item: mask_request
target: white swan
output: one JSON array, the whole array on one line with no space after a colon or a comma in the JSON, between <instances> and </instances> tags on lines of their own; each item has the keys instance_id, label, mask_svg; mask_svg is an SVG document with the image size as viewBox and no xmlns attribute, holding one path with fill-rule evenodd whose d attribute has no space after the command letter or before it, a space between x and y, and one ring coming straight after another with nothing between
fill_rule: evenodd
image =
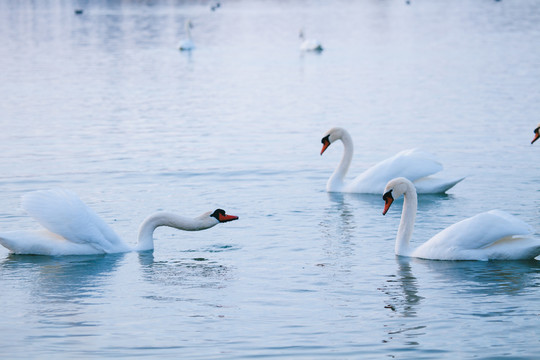
<instances>
[{"instance_id":1,"label":"white swan","mask_svg":"<svg viewBox=\"0 0 540 360\"><path fill-rule=\"evenodd\" d=\"M312 39L306 39L305 36L303 29L301 29L299 33L299 37L302 41L300 48L301 51L308 51L319 52L323 51L323 49L322 45L318 40Z\"/></svg>"},{"instance_id":2,"label":"white swan","mask_svg":"<svg viewBox=\"0 0 540 360\"><path fill-rule=\"evenodd\" d=\"M532 141L531 140L531 144L532 144L540 138L540 124L538 124L538 126L534 129L534 133L535 135Z\"/></svg>"},{"instance_id":3,"label":"white swan","mask_svg":"<svg viewBox=\"0 0 540 360\"><path fill-rule=\"evenodd\" d=\"M0 233L0 244L17 254L52 255L83 255L150 250L154 248L153 239L153 231L160 226L167 226L183 230L194 231L208 229L221 222L226 222L238 219L238 216L228 215L221 209L205 213L193 219L188 218L165 212L158 212L146 218L140 226L137 246L133 249L121 239L103 220L72 192L64 189L34 191L23 196L21 205L25 211L39 222L45 228L37 231L14 231Z\"/></svg>"},{"instance_id":4,"label":"white swan","mask_svg":"<svg viewBox=\"0 0 540 360\"><path fill-rule=\"evenodd\" d=\"M417 194L413 183L405 178L397 178L390 181L386 186L383 197L385 204L383 215L387 212L394 200L403 195L404 199L402 215L396 238L395 249L396 255L436 260L509 260L532 259L540 254L540 239L535 239L530 236L533 231L531 227L519 219L498 209L482 213L454 224L439 233L415 249L411 248L409 242L412 236L417 208Z\"/></svg>"},{"instance_id":5,"label":"white swan","mask_svg":"<svg viewBox=\"0 0 540 360\"><path fill-rule=\"evenodd\" d=\"M185 21L185 25L186 39L182 40L178 45L179 50L182 51L189 51L194 49L195 47L193 40L192 42L191 34L191 30L193 27L192 21L189 19Z\"/></svg>"},{"instance_id":6,"label":"white swan","mask_svg":"<svg viewBox=\"0 0 540 360\"><path fill-rule=\"evenodd\" d=\"M431 154L415 149L405 150L369 168L352 181L345 183L345 177L348 171L353 155L353 142L349 133L344 128L336 127L329 130L323 137L321 141L323 145L321 152L321 156L331 144L338 140L343 141L344 151L343 156L339 164L327 182L326 191L332 192L380 194L389 180L400 176L405 177L414 182L418 192L422 194L429 194L444 193L465 178L444 179L429 176L442 170L442 166Z\"/></svg>"}]
</instances>

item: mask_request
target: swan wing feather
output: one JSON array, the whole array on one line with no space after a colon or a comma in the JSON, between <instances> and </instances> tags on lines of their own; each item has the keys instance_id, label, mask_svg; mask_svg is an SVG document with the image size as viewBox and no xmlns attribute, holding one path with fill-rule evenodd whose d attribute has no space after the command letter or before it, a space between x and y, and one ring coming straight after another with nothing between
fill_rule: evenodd
<instances>
[{"instance_id":1,"label":"swan wing feather","mask_svg":"<svg viewBox=\"0 0 540 360\"><path fill-rule=\"evenodd\" d=\"M513 236L524 235L528 235L533 233L533 228L518 218L501 210L492 210L487 212L481 213L454 224L437 234L427 242L417 249L424 247L442 247L466 250L482 249L487 247L502 239Z\"/></svg>"},{"instance_id":2,"label":"swan wing feather","mask_svg":"<svg viewBox=\"0 0 540 360\"><path fill-rule=\"evenodd\" d=\"M114 252L115 248L123 242L114 231L92 210L73 192L63 189L46 190L34 191L23 196L22 201L22 206L25 211L49 231L59 235L68 241L81 244L87 244L107 252Z\"/></svg>"},{"instance_id":3,"label":"swan wing feather","mask_svg":"<svg viewBox=\"0 0 540 360\"><path fill-rule=\"evenodd\" d=\"M365 171L356 178L350 185L350 189L355 189L359 192L365 192L378 194L383 192L385 184L392 179L399 177L404 177L412 181L429 176L442 170L443 168L442 164L431 154L418 149L411 149L402 151L391 157L378 163Z\"/></svg>"}]
</instances>

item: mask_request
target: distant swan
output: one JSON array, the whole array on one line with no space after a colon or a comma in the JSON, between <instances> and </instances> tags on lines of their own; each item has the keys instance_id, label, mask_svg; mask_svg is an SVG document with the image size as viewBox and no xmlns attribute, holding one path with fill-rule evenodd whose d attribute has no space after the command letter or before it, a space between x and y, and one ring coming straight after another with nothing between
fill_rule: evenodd
<instances>
[{"instance_id":1,"label":"distant swan","mask_svg":"<svg viewBox=\"0 0 540 360\"><path fill-rule=\"evenodd\" d=\"M323 51L323 49L322 45L318 40L312 39L306 39L305 36L303 29L301 29L299 33L299 37L302 41L300 48L301 51L310 51L319 52Z\"/></svg>"},{"instance_id":2,"label":"distant swan","mask_svg":"<svg viewBox=\"0 0 540 360\"><path fill-rule=\"evenodd\" d=\"M534 133L535 135L532 141L531 142L532 145L536 140L538 140L539 137L540 139L540 124L538 124L538 126L534 129Z\"/></svg>"},{"instance_id":3,"label":"distant swan","mask_svg":"<svg viewBox=\"0 0 540 360\"><path fill-rule=\"evenodd\" d=\"M338 166L327 182L326 191L331 192L361 193L380 194L389 180L402 176L414 181L419 193L426 194L444 193L465 178L443 179L429 176L442 170L442 165L430 154L417 149L405 150L371 167L350 182L346 183L345 178L351 163L353 155L353 142L349 133L344 128L336 127L329 130L323 137L321 141L323 145L321 152L321 156L331 144L338 140L343 141L344 151L343 156Z\"/></svg>"},{"instance_id":4,"label":"distant swan","mask_svg":"<svg viewBox=\"0 0 540 360\"><path fill-rule=\"evenodd\" d=\"M205 213L193 219L166 212L158 212L146 218L140 226L137 245L134 249L128 245L93 211L73 192L62 189L34 191L23 196L21 205L25 211L39 222L45 229L34 231L15 231L0 233L0 244L17 254L52 255L83 255L150 250L154 248L153 237L154 230L161 225L189 231L196 231L210 228L219 223L237 220L238 216L228 215L221 209Z\"/></svg>"},{"instance_id":5,"label":"distant swan","mask_svg":"<svg viewBox=\"0 0 540 360\"><path fill-rule=\"evenodd\" d=\"M386 186L383 197L385 204L383 215L387 212L394 200L403 195L404 199L401 219L396 237L395 250L396 255L436 260L509 260L532 259L540 254L540 240L534 239L530 236L533 232L531 227L519 219L498 209L482 213L454 224L439 233L415 249L411 248L409 243L412 236L417 209L417 194L413 183L404 178L397 178L390 181Z\"/></svg>"},{"instance_id":6,"label":"distant swan","mask_svg":"<svg viewBox=\"0 0 540 360\"><path fill-rule=\"evenodd\" d=\"M192 42L191 34L191 30L193 27L192 21L189 19L185 21L185 28L186 36L187 38L183 40L179 43L178 47L180 51L189 51L194 49L195 47L193 40Z\"/></svg>"}]
</instances>

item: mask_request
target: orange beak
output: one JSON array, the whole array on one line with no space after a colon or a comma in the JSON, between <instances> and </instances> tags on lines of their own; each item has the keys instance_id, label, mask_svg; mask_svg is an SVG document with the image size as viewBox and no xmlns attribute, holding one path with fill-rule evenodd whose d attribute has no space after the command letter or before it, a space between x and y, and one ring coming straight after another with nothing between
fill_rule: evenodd
<instances>
[{"instance_id":1,"label":"orange beak","mask_svg":"<svg viewBox=\"0 0 540 360\"><path fill-rule=\"evenodd\" d=\"M382 214L385 215L389 209L392 204L394 200L394 199L391 193L391 189L390 191L386 193L383 195L383 199L385 202L385 206Z\"/></svg>"},{"instance_id":2,"label":"orange beak","mask_svg":"<svg viewBox=\"0 0 540 360\"><path fill-rule=\"evenodd\" d=\"M538 140L539 137L540 139L540 131L536 131L535 133L535 137L534 138L531 142L532 145L536 140Z\"/></svg>"},{"instance_id":3,"label":"orange beak","mask_svg":"<svg viewBox=\"0 0 540 360\"><path fill-rule=\"evenodd\" d=\"M217 219L221 222L226 222L236 220L238 219L238 216L223 214L225 215L219 214L219 219Z\"/></svg>"},{"instance_id":4,"label":"orange beak","mask_svg":"<svg viewBox=\"0 0 540 360\"><path fill-rule=\"evenodd\" d=\"M328 137L326 137L322 139L322 142L323 146L321 150L320 155L322 155L326 149L330 146L331 143L330 142L328 139Z\"/></svg>"}]
</instances>

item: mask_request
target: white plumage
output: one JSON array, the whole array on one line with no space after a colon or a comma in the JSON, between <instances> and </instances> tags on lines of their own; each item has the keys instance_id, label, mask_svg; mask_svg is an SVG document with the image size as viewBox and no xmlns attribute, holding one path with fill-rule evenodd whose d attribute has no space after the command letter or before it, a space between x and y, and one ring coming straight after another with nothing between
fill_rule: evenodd
<instances>
[{"instance_id":1,"label":"white plumage","mask_svg":"<svg viewBox=\"0 0 540 360\"><path fill-rule=\"evenodd\" d=\"M384 215L386 213L395 199L404 196L403 210L396 238L395 251L397 255L437 260L510 260L533 259L540 254L540 240L532 237L533 228L518 218L500 210L491 210L461 221L443 230L415 249L410 247L410 241L413 231L417 208L417 194L413 183L404 178L398 178L390 181L385 188L383 198L385 202Z\"/></svg>"},{"instance_id":2,"label":"white plumage","mask_svg":"<svg viewBox=\"0 0 540 360\"><path fill-rule=\"evenodd\" d=\"M43 226L43 229L32 231L13 231L0 233L0 244L14 253L21 254L52 255L83 255L125 252L133 250L141 251L153 249L153 231L160 226L168 226L183 230L193 231L207 229L221 222L236 220L237 216L227 215L221 209L203 214L196 218L192 219L165 212L158 212L148 217L140 226L137 246L133 248L123 241L100 217L72 192L64 189L34 191L23 196L21 205L25 211Z\"/></svg>"},{"instance_id":3,"label":"white plumage","mask_svg":"<svg viewBox=\"0 0 540 360\"><path fill-rule=\"evenodd\" d=\"M337 127L329 130L323 137L321 141L323 145L321 155L334 142L341 140L344 146L344 151L342 159L327 183L326 190L330 192L363 193L380 194L389 180L398 177L404 177L414 182L418 192L424 194L443 193L464 179L462 178L448 179L430 176L441 171L443 167L432 154L416 149L405 150L371 167L349 182L344 182L353 157L353 142L351 136L345 129Z\"/></svg>"}]
</instances>

